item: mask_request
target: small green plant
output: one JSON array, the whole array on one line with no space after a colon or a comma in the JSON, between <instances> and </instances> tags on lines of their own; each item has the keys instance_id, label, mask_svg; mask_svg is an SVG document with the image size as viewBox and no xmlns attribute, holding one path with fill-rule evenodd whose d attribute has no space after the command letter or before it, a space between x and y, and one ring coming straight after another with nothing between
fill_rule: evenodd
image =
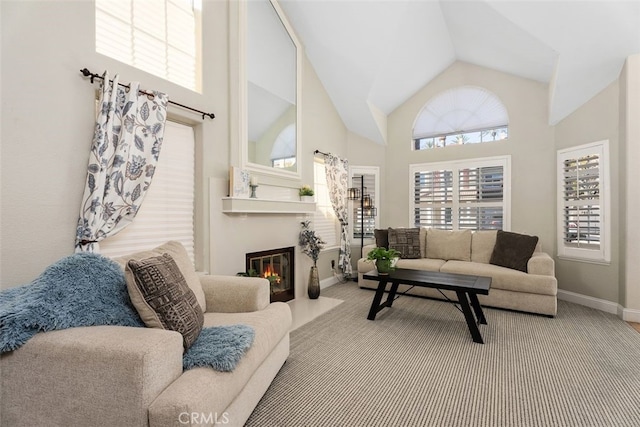
<instances>
[{"instance_id":1,"label":"small green plant","mask_svg":"<svg viewBox=\"0 0 640 427\"><path fill-rule=\"evenodd\" d=\"M259 276L258 272L254 269L249 269L248 271L244 272L239 272L235 275L237 276L246 277L259 277Z\"/></svg>"},{"instance_id":2,"label":"small green plant","mask_svg":"<svg viewBox=\"0 0 640 427\"><path fill-rule=\"evenodd\" d=\"M314 191L310 186L305 184L299 190L299 196L312 196L314 195Z\"/></svg>"},{"instance_id":3,"label":"small green plant","mask_svg":"<svg viewBox=\"0 0 640 427\"><path fill-rule=\"evenodd\" d=\"M367 256L367 260L375 260L376 268L379 274L388 274L396 268L392 266L394 259L400 257L400 252L394 249L386 249L383 247L376 247L369 252Z\"/></svg>"},{"instance_id":4,"label":"small green plant","mask_svg":"<svg viewBox=\"0 0 640 427\"><path fill-rule=\"evenodd\" d=\"M367 256L367 260L392 260L400 256L400 252L394 249L387 249L383 247L376 247L369 252Z\"/></svg>"}]
</instances>

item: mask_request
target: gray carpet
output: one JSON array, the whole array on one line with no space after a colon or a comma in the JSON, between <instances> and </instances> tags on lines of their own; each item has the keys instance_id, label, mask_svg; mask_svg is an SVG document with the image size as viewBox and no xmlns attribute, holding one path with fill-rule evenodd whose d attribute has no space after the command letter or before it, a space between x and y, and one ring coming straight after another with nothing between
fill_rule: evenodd
<instances>
[{"instance_id":1,"label":"gray carpet","mask_svg":"<svg viewBox=\"0 0 640 427\"><path fill-rule=\"evenodd\" d=\"M360 289L355 282L333 286L322 291L322 295L346 301L311 322L292 332L290 357L248 421L247 426L584 426L640 426L640 334L614 315L559 300L558 317L549 318L495 309L484 309L488 324L480 326L485 345L473 343L462 314L449 303L411 297L400 297L391 309L384 309L373 322L366 319L374 292Z\"/></svg>"}]
</instances>

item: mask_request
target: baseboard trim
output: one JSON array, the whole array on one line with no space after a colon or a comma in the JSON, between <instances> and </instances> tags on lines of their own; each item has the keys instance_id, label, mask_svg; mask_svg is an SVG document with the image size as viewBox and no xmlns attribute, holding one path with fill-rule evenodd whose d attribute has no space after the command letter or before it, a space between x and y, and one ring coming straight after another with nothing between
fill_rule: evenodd
<instances>
[{"instance_id":1,"label":"baseboard trim","mask_svg":"<svg viewBox=\"0 0 640 427\"><path fill-rule=\"evenodd\" d=\"M324 289L333 285L339 282L337 278L334 276L327 278L320 281L320 288L323 289Z\"/></svg>"},{"instance_id":2,"label":"baseboard trim","mask_svg":"<svg viewBox=\"0 0 640 427\"><path fill-rule=\"evenodd\" d=\"M578 304L603 311L609 313L619 315L619 304L609 301L584 295L559 289L557 295L558 299Z\"/></svg>"},{"instance_id":3,"label":"baseboard trim","mask_svg":"<svg viewBox=\"0 0 640 427\"><path fill-rule=\"evenodd\" d=\"M559 289L557 295L558 299L578 304L603 311L608 313L615 314L624 321L640 323L640 310L627 308L617 303L576 293Z\"/></svg>"}]
</instances>

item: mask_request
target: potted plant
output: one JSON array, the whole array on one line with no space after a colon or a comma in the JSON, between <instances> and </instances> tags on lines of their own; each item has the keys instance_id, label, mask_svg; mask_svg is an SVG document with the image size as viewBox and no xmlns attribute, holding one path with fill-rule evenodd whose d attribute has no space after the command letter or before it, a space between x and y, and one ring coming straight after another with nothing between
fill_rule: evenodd
<instances>
[{"instance_id":1,"label":"potted plant","mask_svg":"<svg viewBox=\"0 0 640 427\"><path fill-rule=\"evenodd\" d=\"M317 267L317 261L321 250L326 243L318 236L316 234L314 230L310 229L310 221L301 221L302 229L299 236L299 243L302 252L311 258L313 262L310 273L308 287L308 294L310 299L316 299L319 297L320 291L319 279Z\"/></svg>"},{"instance_id":2,"label":"potted plant","mask_svg":"<svg viewBox=\"0 0 640 427\"><path fill-rule=\"evenodd\" d=\"M310 186L305 184L299 190L299 194L301 202L302 201L313 202L314 191Z\"/></svg>"},{"instance_id":3,"label":"potted plant","mask_svg":"<svg viewBox=\"0 0 640 427\"><path fill-rule=\"evenodd\" d=\"M395 268L395 262L401 253L394 249L387 249L383 247L376 247L369 252L367 256L367 260L374 260L377 268L378 274L387 274Z\"/></svg>"}]
</instances>

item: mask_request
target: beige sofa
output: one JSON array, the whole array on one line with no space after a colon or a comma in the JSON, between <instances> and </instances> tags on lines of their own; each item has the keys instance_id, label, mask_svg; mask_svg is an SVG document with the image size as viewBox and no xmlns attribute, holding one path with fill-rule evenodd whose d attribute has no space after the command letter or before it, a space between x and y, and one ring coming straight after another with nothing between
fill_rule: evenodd
<instances>
[{"instance_id":1,"label":"beige sofa","mask_svg":"<svg viewBox=\"0 0 640 427\"><path fill-rule=\"evenodd\" d=\"M112 326L98 326L74 328L38 334L19 349L2 355L0 362L1 375L0 392L1 403L0 426L44 425L49 426L172 426L213 425L242 426L253 410L288 357L289 351L289 332L292 320L289 305L280 302L270 303L269 283L266 279L222 276L199 276L205 302L204 327L243 323L255 329L254 341L233 372L221 372L202 367L182 371L183 342L181 333L158 329Z\"/></svg>"},{"instance_id":2,"label":"beige sofa","mask_svg":"<svg viewBox=\"0 0 640 427\"><path fill-rule=\"evenodd\" d=\"M399 259L395 267L402 268L483 276L492 277L492 284L489 296L479 295L479 301L484 306L501 308L552 316L557 314L557 281L555 277L554 260L547 254L542 252L539 243L527 264L527 272L520 271L495 265L489 263L496 240L497 231L451 232L452 244L447 244L441 233L437 233L430 248L430 229L422 228L420 232L420 259ZM363 257L358 262L358 283L361 288L377 289L378 282L363 279L363 274L375 268L374 262L366 259L368 253L375 245L364 246ZM406 292L410 295L444 299L437 289L415 287L409 290L409 286L401 285L397 292ZM455 293L444 292L449 299L456 300ZM463 237L457 233L467 233L468 239ZM437 253L438 257L428 258L432 253Z\"/></svg>"}]
</instances>

